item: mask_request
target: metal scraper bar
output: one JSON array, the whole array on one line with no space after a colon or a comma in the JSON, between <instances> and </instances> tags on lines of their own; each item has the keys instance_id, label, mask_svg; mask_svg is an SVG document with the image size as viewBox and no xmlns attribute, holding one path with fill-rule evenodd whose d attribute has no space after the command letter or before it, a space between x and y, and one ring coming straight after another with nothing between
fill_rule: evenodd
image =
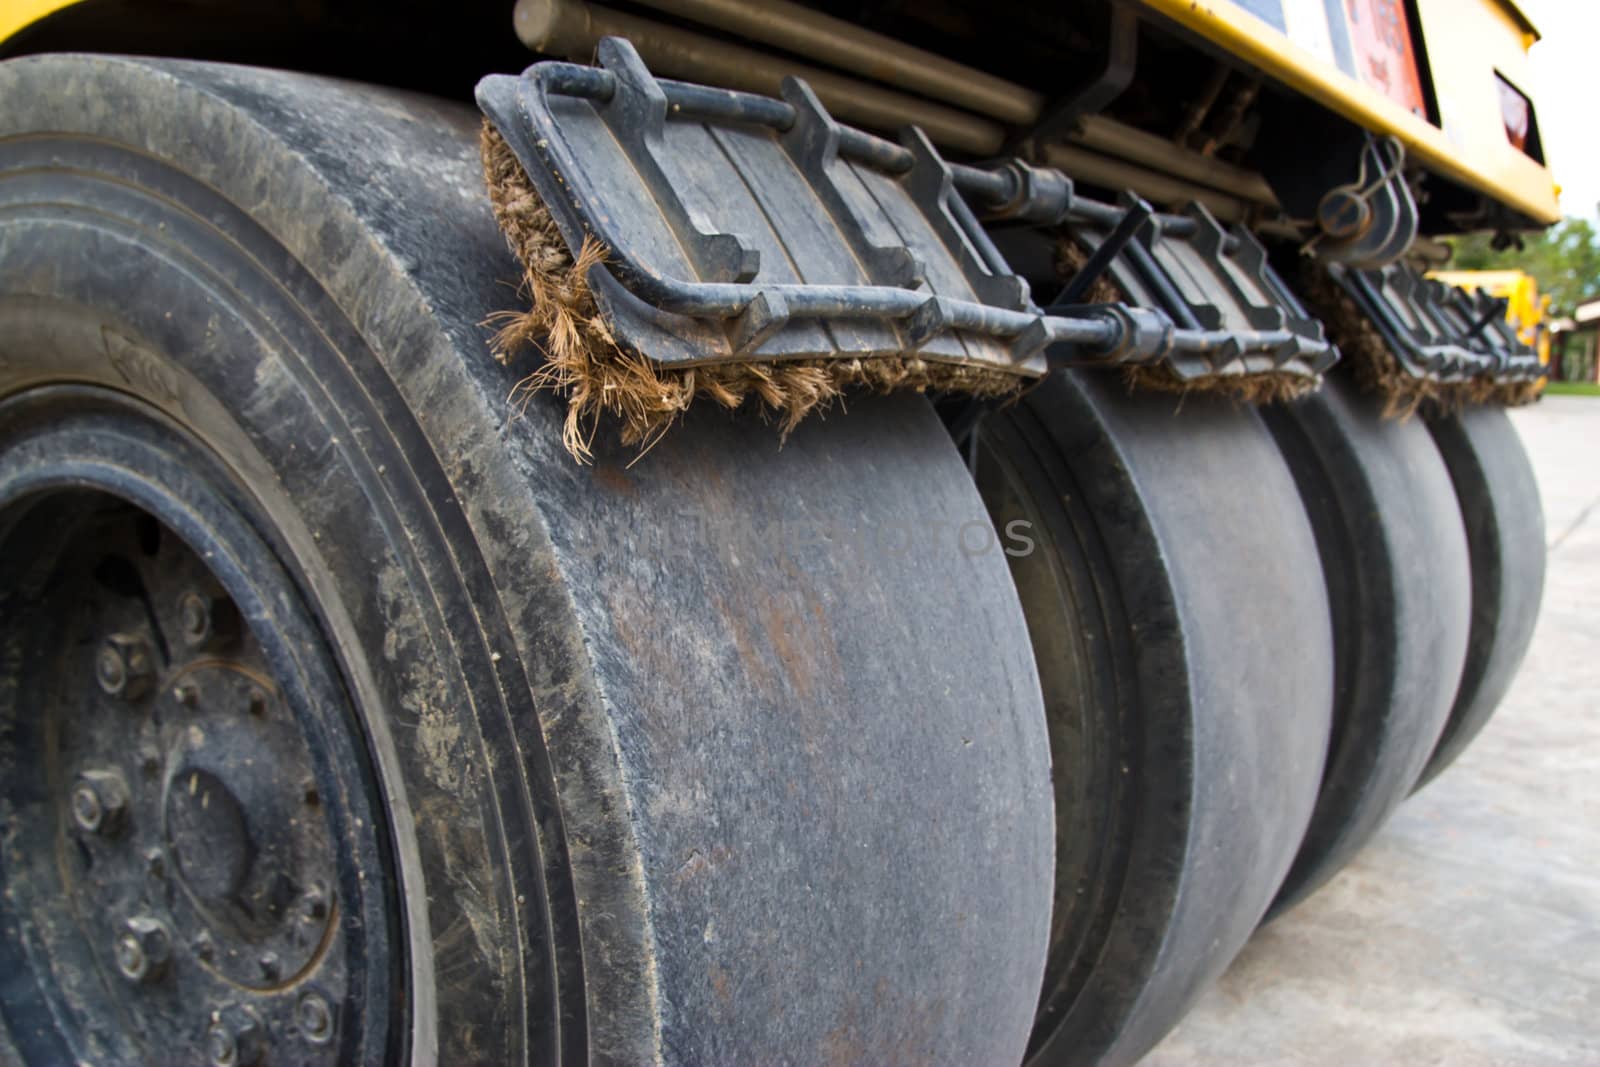
<instances>
[{"instance_id":1,"label":"metal scraper bar","mask_svg":"<svg viewBox=\"0 0 1600 1067\"><path fill-rule=\"evenodd\" d=\"M1448 383L1477 379L1511 382L1535 380L1547 371L1534 348L1522 342L1505 318L1505 300L1481 292L1475 293L1425 277L1415 268L1403 262L1375 270L1363 271L1330 266L1330 274L1375 325L1404 369L1415 377Z\"/></svg>"},{"instance_id":2,"label":"metal scraper bar","mask_svg":"<svg viewBox=\"0 0 1600 1067\"><path fill-rule=\"evenodd\" d=\"M519 158L572 250L592 235L609 253L587 280L620 341L663 365L916 354L924 359L990 367L1032 377L1067 362L1152 363L1200 357L1211 367L1249 352L1266 355L1273 366L1335 358L1333 347L1281 323L1176 323L1164 309L1122 303L1040 309L978 223L969 199L986 211L1034 224L1105 222L1122 216L1117 208L1076 197L1066 175L1014 161L990 169L951 164L913 127L898 145L832 121L803 82L790 79L782 100L653 78L627 41L610 37L599 44L599 68L552 62L536 64L520 77L490 76L478 86L479 104ZM1197 220L1160 216L1176 234L1200 235Z\"/></svg>"}]
</instances>

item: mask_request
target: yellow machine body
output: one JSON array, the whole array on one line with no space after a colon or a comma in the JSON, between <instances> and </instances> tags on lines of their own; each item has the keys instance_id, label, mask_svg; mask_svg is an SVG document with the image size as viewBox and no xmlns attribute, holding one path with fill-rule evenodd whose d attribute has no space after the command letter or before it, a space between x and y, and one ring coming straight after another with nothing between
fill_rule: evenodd
<instances>
[{"instance_id":1,"label":"yellow machine body","mask_svg":"<svg viewBox=\"0 0 1600 1067\"><path fill-rule=\"evenodd\" d=\"M1559 220L1558 188L1549 170L1538 158L1537 119L1529 95L1528 50L1539 37L1536 28L1512 0L1414 0L1415 22L1408 17L1408 0L1342 0L1337 8L1356 43L1357 66L1340 63L1329 40L1332 15L1324 0L1138 0L1148 13L1193 34L1232 57L1246 70L1257 70L1373 132L1399 137L1413 160L1508 207L1538 226ZM84 0L0 0L0 42L37 21ZM1524 101L1530 140L1527 152L1516 147L1508 135L1502 98Z\"/></svg>"},{"instance_id":2,"label":"yellow machine body","mask_svg":"<svg viewBox=\"0 0 1600 1067\"><path fill-rule=\"evenodd\" d=\"M1504 128L1497 77L1527 97L1529 86L1527 51L1539 36L1523 12L1508 0L1417 0L1422 40L1411 42L1425 58L1423 76L1431 85L1439 113L1438 125L1368 81L1344 72L1323 45L1327 32L1325 24L1319 36L1315 17L1288 18L1309 5L1303 0L1281 0L1288 33L1233 0L1143 0L1145 5L1245 62L1373 132L1398 136L1414 160L1498 200L1542 225L1559 220L1558 188L1548 168L1513 145ZM1381 6L1346 0L1347 10ZM1309 6L1322 13L1324 4L1317 0Z\"/></svg>"},{"instance_id":3,"label":"yellow machine body","mask_svg":"<svg viewBox=\"0 0 1600 1067\"><path fill-rule=\"evenodd\" d=\"M4 41L31 24L59 10L74 5L82 0L3 0L0 4L0 41Z\"/></svg>"}]
</instances>

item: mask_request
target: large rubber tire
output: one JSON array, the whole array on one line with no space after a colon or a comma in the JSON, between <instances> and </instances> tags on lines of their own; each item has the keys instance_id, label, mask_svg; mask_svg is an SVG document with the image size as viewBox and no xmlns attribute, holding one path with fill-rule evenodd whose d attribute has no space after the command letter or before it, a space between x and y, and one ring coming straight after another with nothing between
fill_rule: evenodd
<instances>
[{"instance_id":1,"label":"large rubber tire","mask_svg":"<svg viewBox=\"0 0 1600 1067\"><path fill-rule=\"evenodd\" d=\"M1471 561L1472 602L1470 631L1465 664L1449 719L1418 784L1418 789L1450 765L1487 723L1509 689L1532 639L1544 586L1546 555L1544 519L1535 472L1509 417L1501 407L1476 406L1449 417L1430 420L1428 426L1451 477L1465 525Z\"/></svg>"},{"instance_id":2,"label":"large rubber tire","mask_svg":"<svg viewBox=\"0 0 1600 1067\"><path fill-rule=\"evenodd\" d=\"M1376 402L1336 375L1318 393L1296 404L1265 408L1263 414L1293 474L1317 537L1333 620L1335 701L1329 752L1318 802L1299 853L1270 913L1279 914L1321 886L1363 846L1414 787L1443 729L1454 697L1467 645L1471 584L1466 538L1450 477L1421 421L1384 419Z\"/></svg>"},{"instance_id":3,"label":"large rubber tire","mask_svg":"<svg viewBox=\"0 0 1600 1067\"><path fill-rule=\"evenodd\" d=\"M1257 415L1221 400L1126 394L1109 375L1057 373L1020 403L987 416L978 432L974 466L982 493L1008 545L1046 695L1056 795L1056 901L1050 956L1028 1062L1034 1065L1127 1064L1153 1047L1235 955L1262 916L1289 868L1313 808L1328 736L1333 675L1328 610L1312 534L1287 469Z\"/></svg>"},{"instance_id":4,"label":"large rubber tire","mask_svg":"<svg viewBox=\"0 0 1600 1067\"><path fill-rule=\"evenodd\" d=\"M981 550L984 508L931 407L918 397L860 401L780 442L758 418L693 416L633 468L620 453L580 469L559 446L560 403L541 397L519 418L506 402L517 377L488 358L484 318L513 299L516 269L490 216L478 169L476 116L465 108L334 81L235 67L124 58L48 56L0 64L0 491L133 493L171 504L182 482L226 522L266 542L293 582L277 609L311 625L304 653L324 651L337 667L337 700L366 746L382 826L351 824L388 860L361 875L368 894L388 901L369 927L365 994L337 1004L341 1062L546 1063L1015 1063L1023 1056L1048 935L1053 837L1046 729L1024 621L999 548ZM6 972L1 1014L25 1061L191 1060L193 1045L140 1043L162 1012L103 1009L200 979L179 950L164 980L124 992L115 978L50 991L47 960ZM0 941L15 961L39 917L6 895ZM45 715L6 675L0 716ZM100 1044L80 1019L126 1021ZM392 1005L392 1024L370 1032L371 1002ZM271 1055L297 1063L317 1050L287 1043ZM5 768L38 763L38 752L3 752ZM257 1004L277 1042L278 1000ZM8 850L25 809L6 808ZM7 850L0 878L32 861Z\"/></svg>"}]
</instances>

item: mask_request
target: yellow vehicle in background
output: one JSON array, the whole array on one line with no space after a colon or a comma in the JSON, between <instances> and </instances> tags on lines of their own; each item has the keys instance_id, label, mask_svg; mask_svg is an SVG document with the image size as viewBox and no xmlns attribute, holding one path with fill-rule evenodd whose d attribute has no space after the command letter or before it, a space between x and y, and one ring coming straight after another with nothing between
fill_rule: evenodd
<instances>
[{"instance_id":1,"label":"yellow vehicle in background","mask_svg":"<svg viewBox=\"0 0 1600 1067\"><path fill-rule=\"evenodd\" d=\"M1457 233L1534 231L1560 218L1527 71L1537 29L1509 0L0 0L0 1063L284 1064L1131 1064L1155 1046L1264 923L1333 878L1409 795L1451 764L1496 709L1530 642L1546 558L1538 491L1505 407L1534 400L1549 359L1542 301L1524 275L1425 276L1421 250Z\"/></svg>"}]
</instances>

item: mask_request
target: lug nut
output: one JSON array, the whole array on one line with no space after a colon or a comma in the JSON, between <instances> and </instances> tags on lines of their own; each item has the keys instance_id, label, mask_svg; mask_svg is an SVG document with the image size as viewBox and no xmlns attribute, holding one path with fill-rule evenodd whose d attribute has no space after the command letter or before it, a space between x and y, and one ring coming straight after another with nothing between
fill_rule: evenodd
<instances>
[{"instance_id":1,"label":"lug nut","mask_svg":"<svg viewBox=\"0 0 1600 1067\"><path fill-rule=\"evenodd\" d=\"M318 993L310 992L301 998L298 1005L296 1018L302 1035L312 1044L321 1045L327 1044L334 1037L335 1025L333 1012L326 999Z\"/></svg>"},{"instance_id":2,"label":"lug nut","mask_svg":"<svg viewBox=\"0 0 1600 1067\"><path fill-rule=\"evenodd\" d=\"M190 590L180 597L178 608L180 626L185 641L190 647L200 648L224 642L236 632L237 613L231 601L224 597L212 597Z\"/></svg>"},{"instance_id":3,"label":"lug nut","mask_svg":"<svg viewBox=\"0 0 1600 1067\"><path fill-rule=\"evenodd\" d=\"M101 645L95 659L96 678L103 691L109 695L134 701L148 692L154 673L154 666L148 644L138 636L122 633L110 635Z\"/></svg>"},{"instance_id":4,"label":"lug nut","mask_svg":"<svg viewBox=\"0 0 1600 1067\"><path fill-rule=\"evenodd\" d=\"M114 771L91 770L80 773L75 782L70 795L70 808L75 823L83 832L109 835L118 832L124 822L128 800L128 790L120 774Z\"/></svg>"},{"instance_id":5,"label":"lug nut","mask_svg":"<svg viewBox=\"0 0 1600 1067\"><path fill-rule=\"evenodd\" d=\"M215 947L214 942L209 932L202 930L192 941L191 948L195 956L203 962L208 963L214 959L215 953Z\"/></svg>"},{"instance_id":6,"label":"lug nut","mask_svg":"<svg viewBox=\"0 0 1600 1067\"><path fill-rule=\"evenodd\" d=\"M206 1033L206 1046L209 1063L214 1067L250 1067L260 1061L265 1050L266 1040L262 1023L254 1011L241 1005L229 1005L213 1013L213 1019Z\"/></svg>"},{"instance_id":7,"label":"lug nut","mask_svg":"<svg viewBox=\"0 0 1600 1067\"><path fill-rule=\"evenodd\" d=\"M313 922L320 922L327 916L328 908L327 893L321 882L313 884L306 892L302 901L303 914L306 920Z\"/></svg>"},{"instance_id":8,"label":"lug nut","mask_svg":"<svg viewBox=\"0 0 1600 1067\"><path fill-rule=\"evenodd\" d=\"M118 970L129 982L142 983L152 981L163 973L170 956L170 937L161 921L148 917L136 917L128 920L115 945L115 957Z\"/></svg>"}]
</instances>

